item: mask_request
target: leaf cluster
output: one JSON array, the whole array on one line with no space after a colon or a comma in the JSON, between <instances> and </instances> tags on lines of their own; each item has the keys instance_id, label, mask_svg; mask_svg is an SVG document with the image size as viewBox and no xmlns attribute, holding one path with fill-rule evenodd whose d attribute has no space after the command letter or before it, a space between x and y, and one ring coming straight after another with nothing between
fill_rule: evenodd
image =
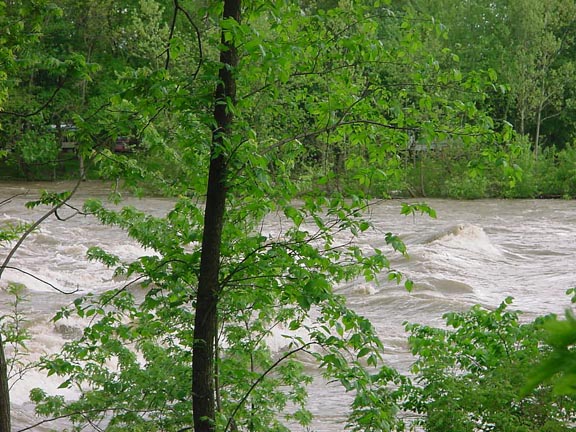
<instances>
[{"instance_id":1,"label":"leaf cluster","mask_svg":"<svg viewBox=\"0 0 576 432\"><path fill-rule=\"evenodd\" d=\"M416 324L407 324L411 351L417 358L411 369L414 378L400 386L402 408L422 416L415 422L428 431L452 430L457 431L481 430L486 431L556 431L571 430L570 422L573 417L576 406L573 399L554 392L552 386L548 384L533 387L530 393L520 394L520 390L533 375L536 365L548 355L549 349L540 343L544 328L554 322L551 317L543 317L529 323L522 323L518 312L508 310L513 299L509 298L497 308L491 311L475 306L467 312L445 314L446 328L437 328Z\"/></svg>"}]
</instances>

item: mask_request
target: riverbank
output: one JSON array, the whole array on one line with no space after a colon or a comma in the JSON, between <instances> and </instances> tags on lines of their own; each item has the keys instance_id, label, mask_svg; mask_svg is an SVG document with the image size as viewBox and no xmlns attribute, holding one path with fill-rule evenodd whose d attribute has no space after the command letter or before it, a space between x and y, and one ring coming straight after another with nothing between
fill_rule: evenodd
<instances>
[{"instance_id":1,"label":"riverbank","mask_svg":"<svg viewBox=\"0 0 576 432\"><path fill-rule=\"evenodd\" d=\"M384 183L359 184L355 178L348 178L348 173L333 174L333 180L326 182L321 172L295 174L293 181L300 193L305 194L320 190L327 194L335 193L347 195L365 195L377 198L425 198L444 198L462 200L497 198L518 199L574 199L576 195L576 152L570 148L563 151L545 154L535 161L531 156L515 162L491 166L480 169L470 169L468 158L459 159L443 154L424 155L418 160L406 167L400 176L396 173L395 178ZM66 182L74 183L80 177L81 164L73 153L64 153L63 157L54 162L42 164L28 165L9 158L0 161L0 185L19 182L28 184L45 183L45 190ZM140 194L152 196L164 195L169 193L165 187L157 185L142 178ZM84 172L88 181L120 186L122 181L112 181L103 179L97 169L92 167ZM144 168L151 162L145 160L140 162ZM133 185L137 185L139 180L132 180ZM165 183L170 180L168 173Z\"/></svg>"}]
</instances>

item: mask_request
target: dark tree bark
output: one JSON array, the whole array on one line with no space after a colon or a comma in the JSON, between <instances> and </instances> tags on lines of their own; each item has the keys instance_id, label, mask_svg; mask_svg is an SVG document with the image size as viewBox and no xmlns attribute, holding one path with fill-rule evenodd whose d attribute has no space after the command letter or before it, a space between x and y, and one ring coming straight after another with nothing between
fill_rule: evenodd
<instances>
[{"instance_id":1,"label":"dark tree bark","mask_svg":"<svg viewBox=\"0 0 576 432\"><path fill-rule=\"evenodd\" d=\"M9 432L11 428L10 403L10 399L8 379L8 373L3 340L1 333L0 335L0 432ZM10 198L1 202L0 203L0 207L10 201ZM0 276L1 278L1 271Z\"/></svg>"},{"instance_id":2,"label":"dark tree bark","mask_svg":"<svg viewBox=\"0 0 576 432\"><path fill-rule=\"evenodd\" d=\"M11 426L10 403L10 398L8 380L8 374L7 365L2 338L0 334L0 432L11 432Z\"/></svg>"},{"instance_id":3,"label":"dark tree bark","mask_svg":"<svg viewBox=\"0 0 576 432\"><path fill-rule=\"evenodd\" d=\"M217 331L217 313L222 232L224 223L227 189L226 182L227 172L226 167L227 157L224 145L226 137L231 134L233 115L227 107L229 103L235 104L236 90L234 71L238 63L237 50L233 41L227 41L222 31L221 41L223 48L220 54L221 68L219 72L219 82L215 91L215 98L214 116L216 127L213 132L207 195L206 199L198 291L196 300L193 355L192 361L193 373L192 389L193 393L193 415L195 432L215 432L215 411L214 364L215 359L214 344ZM240 21L241 0L224 0L223 18Z\"/></svg>"}]
</instances>

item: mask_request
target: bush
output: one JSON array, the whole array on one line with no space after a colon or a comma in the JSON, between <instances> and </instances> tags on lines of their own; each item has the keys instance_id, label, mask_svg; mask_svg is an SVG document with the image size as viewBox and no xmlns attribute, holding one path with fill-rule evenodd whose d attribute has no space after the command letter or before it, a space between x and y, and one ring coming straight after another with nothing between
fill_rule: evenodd
<instances>
[{"instance_id":1,"label":"bush","mask_svg":"<svg viewBox=\"0 0 576 432\"><path fill-rule=\"evenodd\" d=\"M461 176L451 178L446 181L444 186L445 190L445 195L452 198L461 199L478 199L487 197L488 181L486 177L478 175L472 176L467 173L462 173Z\"/></svg>"},{"instance_id":2,"label":"bush","mask_svg":"<svg viewBox=\"0 0 576 432\"><path fill-rule=\"evenodd\" d=\"M15 148L24 163L31 164L39 164L54 163L58 156L60 150L60 146L58 143L54 134L48 133L41 133L30 130L23 134L22 138L17 143Z\"/></svg>"},{"instance_id":3,"label":"bush","mask_svg":"<svg viewBox=\"0 0 576 432\"><path fill-rule=\"evenodd\" d=\"M576 148L572 145L560 151L557 155L557 161L556 180L559 187L559 191L563 196L572 198L576 197Z\"/></svg>"},{"instance_id":4,"label":"bush","mask_svg":"<svg viewBox=\"0 0 576 432\"><path fill-rule=\"evenodd\" d=\"M542 318L527 324L520 324L518 313L506 309L511 302L510 297L492 312L476 306L464 313L450 313L445 315L447 329L442 329L416 324L407 324L406 328L410 333L409 341L412 352L417 358L412 367L414 378L401 386L398 399L400 407L405 410L417 413L420 417L416 422L428 432L461 431L494 431L517 432L564 431L573 430L569 423L576 413L574 399L554 393L551 386L540 386L523 399L518 395L537 362L545 356L545 350L540 343L543 325L549 318Z\"/></svg>"},{"instance_id":5,"label":"bush","mask_svg":"<svg viewBox=\"0 0 576 432\"><path fill-rule=\"evenodd\" d=\"M466 146L462 144L448 146L438 151L423 152L411 161L407 178L408 189L416 195L462 199L473 199L493 197L516 198L534 198L538 197L551 198L576 198L576 148L571 145L558 152L553 146L542 149L536 160L529 140L525 137L517 137L512 141L502 145L481 147L477 146Z\"/></svg>"}]
</instances>

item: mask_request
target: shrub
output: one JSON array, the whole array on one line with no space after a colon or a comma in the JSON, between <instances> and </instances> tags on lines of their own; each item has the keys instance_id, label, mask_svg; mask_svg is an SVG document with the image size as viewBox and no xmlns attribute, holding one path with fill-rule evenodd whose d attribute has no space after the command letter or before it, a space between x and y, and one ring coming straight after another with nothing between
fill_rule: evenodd
<instances>
[{"instance_id":1,"label":"shrub","mask_svg":"<svg viewBox=\"0 0 576 432\"><path fill-rule=\"evenodd\" d=\"M449 313L444 316L447 326L446 330L418 324L407 324L406 328L410 333L409 341L412 352L417 358L412 367L414 378L401 386L399 402L402 409L416 413L420 416L416 423L429 432L454 431L504 431L509 432L564 431L573 430L569 423L576 413L576 406L573 399L553 393L552 386L540 386L523 399L519 395L520 391L537 362L545 356L545 350L540 343L543 324L549 318L541 318L526 324L519 323L519 313L506 309L511 302L510 297L493 312L476 306L464 313Z\"/></svg>"}]
</instances>

